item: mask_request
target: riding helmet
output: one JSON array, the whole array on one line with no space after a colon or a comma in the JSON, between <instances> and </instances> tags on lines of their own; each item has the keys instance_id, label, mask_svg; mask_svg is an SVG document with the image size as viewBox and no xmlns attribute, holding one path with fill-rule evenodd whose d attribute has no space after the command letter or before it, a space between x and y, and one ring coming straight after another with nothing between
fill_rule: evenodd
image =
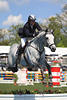
<instances>
[{"instance_id":1,"label":"riding helmet","mask_svg":"<svg viewBox=\"0 0 67 100\"><path fill-rule=\"evenodd\" d=\"M29 21L35 21L36 19L37 18L33 15L29 15L28 20Z\"/></svg>"}]
</instances>

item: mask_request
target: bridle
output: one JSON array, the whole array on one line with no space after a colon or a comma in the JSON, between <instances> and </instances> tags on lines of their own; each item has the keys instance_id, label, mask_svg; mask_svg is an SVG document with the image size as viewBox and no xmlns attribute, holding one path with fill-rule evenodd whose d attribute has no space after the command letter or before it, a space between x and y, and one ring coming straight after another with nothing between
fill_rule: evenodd
<instances>
[{"instance_id":1,"label":"bridle","mask_svg":"<svg viewBox=\"0 0 67 100\"><path fill-rule=\"evenodd\" d=\"M50 45L49 44L49 49L53 44L54 46L54 43Z\"/></svg>"}]
</instances>

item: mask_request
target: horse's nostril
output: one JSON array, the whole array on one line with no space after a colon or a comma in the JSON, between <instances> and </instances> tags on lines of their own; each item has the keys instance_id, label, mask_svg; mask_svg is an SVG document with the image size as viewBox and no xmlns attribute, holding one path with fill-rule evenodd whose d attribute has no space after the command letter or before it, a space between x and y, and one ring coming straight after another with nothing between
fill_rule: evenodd
<instances>
[{"instance_id":1,"label":"horse's nostril","mask_svg":"<svg viewBox=\"0 0 67 100\"><path fill-rule=\"evenodd\" d=\"M51 51L54 52L55 52L56 48L52 48Z\"/></svg>"}]
</instances>

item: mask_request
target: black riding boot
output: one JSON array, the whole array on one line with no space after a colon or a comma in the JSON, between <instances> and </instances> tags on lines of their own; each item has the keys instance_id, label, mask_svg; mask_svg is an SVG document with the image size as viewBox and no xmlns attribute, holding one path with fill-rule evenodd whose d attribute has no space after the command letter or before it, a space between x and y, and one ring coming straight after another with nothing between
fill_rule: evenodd
<instances>
[{"instance_id":1,"label":"black riding boot","mask_svg":"<svg viewBox=\"0 0 67 100\"><path fill-rule=\"evenodd\" d=\"M22 47L21 44L20 44L16 53L16 56L22 55L21 54Z\"/></svg>"},{"instance_id":2,"label":"black riding boot","mask_svg":"<svg viewBox=\"0 0 67 100\"><path fill-rule=\"evenodd\" d=\"M20 62L21 54L25 52L24 51L28 43L28 42L27 40L24 47L21 46L21 43L17 51L16 56L17 56L16 61L16 67Z\"/></svg>"},{"instance_id":3,"label":"black riding boot","mask_svg":"<svg viewBox=\"0 0 67 100\"><path fill-rule=\"evenodd\" d=\"M24 51L24 46L23 49L21 45L20 45L16 53L16 62L14 66L11 70L14 72L17 72L18 70L18 64L20 63L21 53L25 52Z\"/></svg>"},{"instance_id":4,"label":"black riding boot","mask_svg":"<svg viewBox=\"0 0 67 100\"><path fill-rule=\"evenodd\" d=\"M20 45L16 53L16 67L18 63L19 65L20 61L21 55L24 51L24 46L23 49L21 45Z\"/></svg>"}]
</instances>

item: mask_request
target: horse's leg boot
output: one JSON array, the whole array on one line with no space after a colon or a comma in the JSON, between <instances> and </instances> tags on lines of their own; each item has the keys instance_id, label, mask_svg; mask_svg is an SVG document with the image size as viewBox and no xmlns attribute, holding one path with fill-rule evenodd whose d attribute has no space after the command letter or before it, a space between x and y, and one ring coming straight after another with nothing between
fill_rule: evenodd
<instances>
[{"instance_id":1,"label":"horse's leg boot","mask_svg":"<svg viewBox=\"0 0 67 100\"><path fill-rule=\"evenodd\" d=\"M49 87L53 87L52 76L51 74L49 77L49 84L48 82L49 86Z\"/></svg>"}]
</instances>

